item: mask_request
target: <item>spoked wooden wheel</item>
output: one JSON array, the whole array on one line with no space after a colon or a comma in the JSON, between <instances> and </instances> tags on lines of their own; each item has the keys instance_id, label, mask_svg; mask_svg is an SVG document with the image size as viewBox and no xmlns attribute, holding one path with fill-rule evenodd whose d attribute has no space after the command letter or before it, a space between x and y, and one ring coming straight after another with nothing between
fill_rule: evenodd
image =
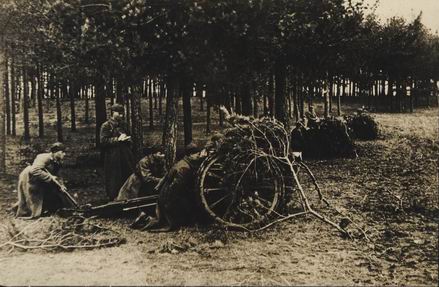
<instances>
[{"instance_id":1,"label":"spoked wooden wheel","mask_svg":"<svg viewBox=\"0 0 439 287\"><path fill-rule=\"evenodd\" d=\"M225 169L224 163L220 157L214 157L207 160L206 164L202 167L199 181L201 202L203 207L212 218L221 223L228 226L250 228L265 220L276 208L283 191L283 185L282 178L278 176L278 172L273 166L272 159L265 157L254 158L250 162L234 164L233 169L229 168Z\"/></svg>"}]
</instances>

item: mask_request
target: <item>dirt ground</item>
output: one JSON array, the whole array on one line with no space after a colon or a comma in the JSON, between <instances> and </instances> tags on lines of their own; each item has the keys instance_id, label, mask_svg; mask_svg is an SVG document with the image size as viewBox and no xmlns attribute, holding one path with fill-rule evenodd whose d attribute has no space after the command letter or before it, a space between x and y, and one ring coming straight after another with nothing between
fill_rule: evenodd
<instances>
[{"instance_id":1,"label":"dirt ground","mask_svg":"<svg viewBox=\"0 0 439 287\"><path fill-rule=\"evenodd\" d=\"M23 251L0 248L0 285L262 285L438 285L438 223L439 217L437 160L439 149L437 139L439 118L437 109L425 109L412 114L374 114L382 128L382 138L376 141L357 142L359 158L355 159L343 159L312 161L308 162L328 200L334 205L348 213L366 232L371 241L345 239L334 229L311 216L299 217L279 224L270 229L256 234L216 231L212 228L191 227L168 233L150 233L128 229L129 219L94 219L99 223L117 230L128 242L117 247L67 252ZM105 203L102 185L102 171L99 165L85 167L75 163L75 157L91 150L93 129L84 126L80 135L65 133L72 138L67 142L74 154L69 155L70 162L62 172L72 193L77 195L80 202ZM16 171L37 152L34 144L46 147L46 142L33 141L33 147L27 149L16 140L8 139L10 148L9 160L10 175L0 178L0 245L8 239L6 230L10 221L22 226L33 223L15 218L6 210L15 200Z\"/></svg>"}]
</instances>

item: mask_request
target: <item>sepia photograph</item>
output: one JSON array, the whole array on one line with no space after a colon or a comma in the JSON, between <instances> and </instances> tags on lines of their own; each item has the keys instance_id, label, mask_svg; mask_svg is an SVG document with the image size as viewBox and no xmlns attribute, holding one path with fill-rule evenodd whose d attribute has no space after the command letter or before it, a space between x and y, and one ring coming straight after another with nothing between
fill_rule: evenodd
<instances>
[{"instance_id":1,"label":"sepia photograph","mask_svg":"<svg viewBox=\"0 0 439 287\"><path fill-rule=\"evenodd\" d=\"M438 286L439 260L439 0L0 0L0 286Z\"/></svg>"}]
</instances>

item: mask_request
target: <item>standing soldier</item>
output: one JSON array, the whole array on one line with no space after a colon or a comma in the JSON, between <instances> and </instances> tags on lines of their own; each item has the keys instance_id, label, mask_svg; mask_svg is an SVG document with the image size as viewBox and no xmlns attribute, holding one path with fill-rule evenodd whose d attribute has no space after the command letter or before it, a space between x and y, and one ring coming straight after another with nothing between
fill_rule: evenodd
<instances>
[{"instance_id":1,"label":"standing soldier","mask_svg":"<svg viewBox=\"0 0 439 287\"><path fill-rule=\"evenodd\" d=\"M111 108L112 117L101 126L100 135L101 148L103 149L104 155L105 187L105 189L110 201L114 200L117 196L120 189L129 176L134 172L135 161L130 146L131 138L128 134L128 130L126 124L123 119L124 117L124 108L119 104L114 104Z\"/></svg>"}]
</instances>

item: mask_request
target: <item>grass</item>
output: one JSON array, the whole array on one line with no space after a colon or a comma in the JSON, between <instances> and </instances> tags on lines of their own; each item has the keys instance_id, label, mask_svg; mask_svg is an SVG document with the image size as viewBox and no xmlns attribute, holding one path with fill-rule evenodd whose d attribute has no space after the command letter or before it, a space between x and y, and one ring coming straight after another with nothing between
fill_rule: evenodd
<instances>
[{"instance_id":1,"label":"grass","mask_svg":"<svg viewBox=\"0 0 439 287\"><path fill-rule=\"evenodd\" d=\"M0 272L0 284L16 285L29 284L74 284L154 285L291 285L436 285L438 280L437 259L439 205L437 193L438 127L438 108L419 109L413 114L373 113L381 126L382 136L378 141L357 141L359 157L355 159L314 160L308 162L325 195L331 203L348 213L369 235L371 242L345 240L334 230L312 217L297 218L280 224L262 233L252 234L218 231L212 228L188 227L176 232L158 234L129 230L130 219L102 219L97 221L105 226L114 228L127 238L127 244L113 248L80 252L48 254L34 252L9 254L0 249L0 261L4 267ZM33 138L30 146L20 144L19 138L8 138L8 170L11 175L0 178L0 186L5 192L0 193L0 224L5 225L12 217L5 210L15 199L15 194L8 192L14 188L17 171L22 168L21 160L31 160L36 152L40 152L56 138L53 119L48 113L48 137L44 139ZM68 186L72 192L77 194L79 203L107 201L103 192L102 171L100 167L80 168L68 165L62 175L69 181ZM78 155L93 152L94 129L81 123L79 132L72 133L65 129L70 160L75 161ZM194 136L200 142L205 140L203 120L205 114L194 104ZM145 143L160 141L160 128L150 130L145 125ZM351 105L343 107L346 112L354 111L358 106ZM315 205L324 213L332 217L331 211ZM214 114L214 130L218 128L216 112ZM317 113L321 112L322 105L317 102ZM83 112L79 104L79 116ZM29 265L33 269L22 269Z\"/></svg>"}]
</instances>

